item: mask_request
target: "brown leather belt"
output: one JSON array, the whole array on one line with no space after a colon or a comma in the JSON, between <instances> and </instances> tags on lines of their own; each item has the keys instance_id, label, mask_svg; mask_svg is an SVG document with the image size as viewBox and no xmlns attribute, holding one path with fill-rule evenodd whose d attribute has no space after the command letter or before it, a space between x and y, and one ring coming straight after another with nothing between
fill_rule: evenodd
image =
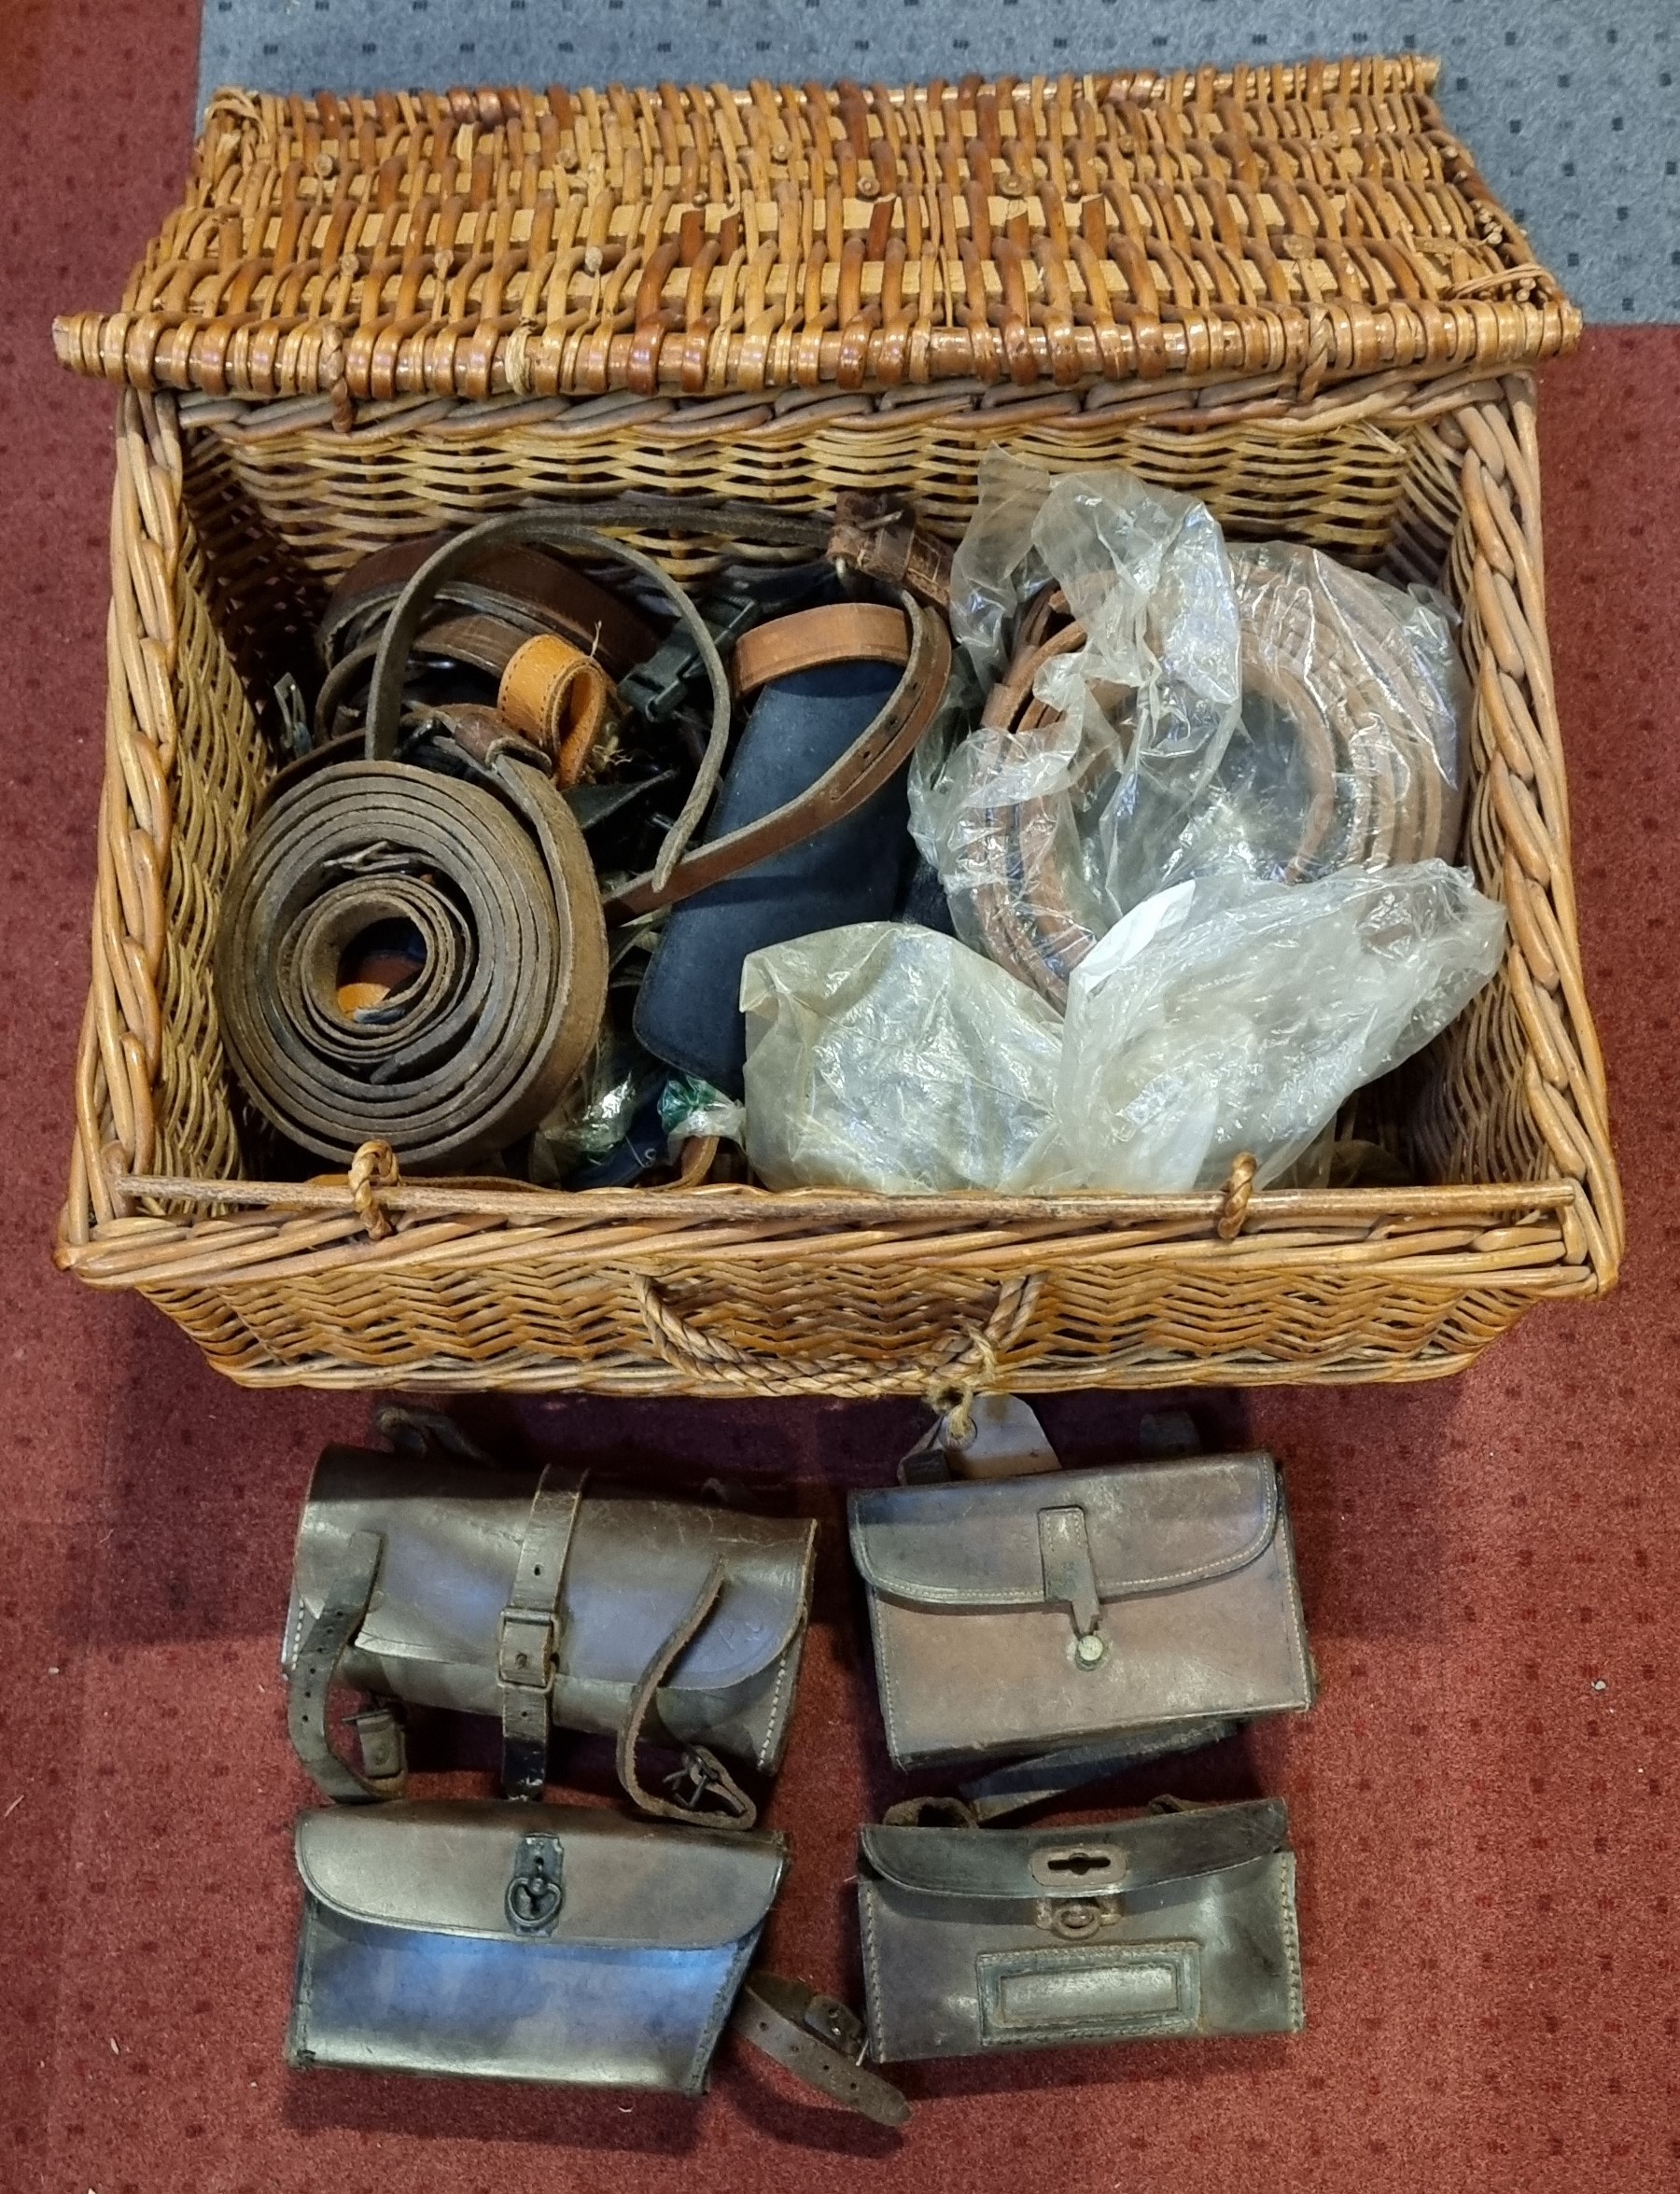
<instances>
[{"instance_id":1,"label":"brown leather belt","mask_svg":"<svg viewBox=\"0 0 1680 2194\"><path fill-rule=\"evenodd\" d=\"M910 657L910 633L903 612L893 608L866 603L846 603L821 607L784 616L746 631L736 642L731 664L732 682L737 697L747 697L763 685L804 671L843 662L873 661L905 666Z\"/></svg>"},{"instance_id":2,"label":"brown leather belt","mask_svg":"<svg viewBox=\"0 0 1680 2194\"><path fill-rule=\"evenodd\" d=\"M753 1972L744 1981L732 2020L733 2030L797 2077L837 2103L887 2128L902 2128L911 2117L911 2107L898 2089L864 2062L865 2031L850 2008L799 1983L764 1972Z\"/></svg>"},{"instance_id":3,"label":"brown leather belt","mask_svg":"<svg viewBox=\"0 0 1680 2194\"><path fill-rule=\"evenodd\" d=\"M581 1067L598 1040L608 981L606 936L593 869L578 824L538 758L519 760L516 741L487 750L481 784L384 760L330 763L301 778L265 810L228 880L217 940L215 980L224 1043L245 1088L274 1126L303 1148L343 1164L368 1140L387 1141L413 1171L481 1164L537 1125ZM340 986L347 955L388 924L419 940L420 962L413 981L372 1008L347 1006Z\"/></svg>"},{"instance_id":4,"label":"brown leather belt","mask_svg":"<svg viewBox=\"0 0 1680 2194\"><path fill-rule=\"evenodd\" d=\"M632 606L564 561L539 549L516 544L487 555L476 569L474 585L442 593L442 598L471 609L484 592L520 608L536 620L532 629L553 630L598 661L613 680L651 653L658 643L655 632ZM370 626L383 620L410 580L440 548L459 535L437 532L423 538L400 542L360 560L338 581L317 628L317 641L329 662L337 661L356 640L371 636Z\"/></svg>"}]
</instances>

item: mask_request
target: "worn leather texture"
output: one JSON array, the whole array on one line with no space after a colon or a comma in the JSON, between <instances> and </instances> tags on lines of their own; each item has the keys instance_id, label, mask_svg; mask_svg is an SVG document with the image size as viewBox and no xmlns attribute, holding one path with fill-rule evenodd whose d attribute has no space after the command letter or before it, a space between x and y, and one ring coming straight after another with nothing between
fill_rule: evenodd
<instances>
[{"instance_id":1,"label":"worn leather texture","mask_svg":"<svg viewBox=\"0 0 1680 2194\"><path fill-rule=\"evenodd\" d=\"M585 1480L565 1550L557 1606L557 1665L548 1698L551 1722L569 1730L615 1736L623 1725L638 1681L695 1601L715 1564L725 1572L718 1600L655 1693L648 1730L774 1772L785 1745L808 1613L816 1525L807 1520L749 1516L722 1508L622 1495ZM501 1714L497 1626L513 1595L538 1475L427 1450L420 1456L335 1446L321 1454L299 1527L284 1658L288 1672L301 1639L319 1614L357 1531L379 1534L385 1547L371 1602L338 1669L343 1683L377 1696L470 1713Z\"/></svg>"},{"instance_id":2,"label":"worn leather texture","mask_svg":"<svg viewBox=\"0 0 1680 2194\"><path fill-rule=\"evenodd\" d=\"M871 2057L884 2062L1091 2042L1299 2031L1304 2022L1292 1851L1280 1800L1151 1813L1128 1821L1027 1831L931 1827L872 1827L861 1834L859 1894Z\"/></svg>"},{"instance_id":3,"label":"worn leather texture","mask_svg":"<svg viewBox=\"0 0 1680 2194\"><path fill-rule=\"evenodd\" d=\"M595 1809L444 1801L313 1811L299 1820L294 1848L304 1897L287 2057L293 2066L447 2074L698 2093L787 1866L780 1836L659 1827ZM528 1850L533 1840L543 1847L534 1874Z\"/></svg>"},{"instance_id":4,"label":"worn leather texture","mask_svg":"<svg viewBox=\"0 0 1680 2194\"><path fill-rule=\"evenodd\" d=\"M1270 1456L1252 1453L981 1482L917 1485L855 1493L849 1502L851 1548L869 1597L879 1692L890 1753L900 1767L1019 1755L1155 1726L1245 1718L1310 1706L1315 1691L1281 1479Z\"/></svg>"},{"instance_id":5,"label":"worn leather texture","mask_svg":"<svg viewBox=\"0 0 1680 2194\"><path fill-rule=\"evenodd\" d=\"M739 1001L741 967L751 951L847 923L889 917L894 909L908 852L905 772L903 767L869 801L821 830L680 903L668 915L638 995L634 1019L637 1037L655 1057L740 1098L746 1037ZM728 836L803 796L846 756L891 697L901 676L892 664L856 661L804 669L764 687L755 701L708 824L707 839Z\"/></svg>"}]
</instances>

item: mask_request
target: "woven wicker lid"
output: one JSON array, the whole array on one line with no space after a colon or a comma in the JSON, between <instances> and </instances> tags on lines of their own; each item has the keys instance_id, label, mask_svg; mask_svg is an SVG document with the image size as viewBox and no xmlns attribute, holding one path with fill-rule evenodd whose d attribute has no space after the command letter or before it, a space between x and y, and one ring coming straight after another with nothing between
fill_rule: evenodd
<instances>
[{"instance_id":1,"label":"woven wicker lid","mask_svg":"<svg viewBox=\"0 0 1680 2194\"><path fill-rule=\"evenodd\" d=\"M339 406L397 398L637 395L705 398L743 392L912 389L958 382L1045 387L1286 375L1304 400L1328 381L1518 367L1574 346L1581 320L1434 105L1435 61L1407 56L1255 67L881 86L466 91L308 100L224 91L211 105L185 199L149 246L116 313L70 314L54 324L59 356L77 370L122 383L260 398L330 396Z\"/></svg>"}]
</instances>

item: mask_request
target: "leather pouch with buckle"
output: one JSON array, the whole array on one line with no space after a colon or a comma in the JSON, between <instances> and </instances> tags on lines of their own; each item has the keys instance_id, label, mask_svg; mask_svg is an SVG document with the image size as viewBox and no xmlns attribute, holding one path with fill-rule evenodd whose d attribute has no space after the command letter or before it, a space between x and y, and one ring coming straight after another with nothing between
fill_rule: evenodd
<instances>
[{"instance_id":1,"label":"leather pouch with buckle","mask_svg":"<svg viewBox=\"0 0 1680 2194\"><path fill-rule=\"evenodd\" d=\"M551 1726L615 1738L621 1781L644 1811L678 1817L711 1811L749 1826L754 1811L723 1761L774 1772L785 1745L807 1619L815 1536L812 1521L744 1516L720 1507L606 1493L576 1474L519 1470L444 1450L429 1439L416 1455L330 1447L320 1458L300 1526L285 1655L293 1743L326 1794L343 1800L399 1795L403 1771L401 1728L387 1704L359 1717L360 1769L331 1747L327 1696L335 1680L388 1701L498 1717L503 1726L503 1790L516 1798L541 1795ZM684 1754L676 1797L661 1798L644 1785L637 1761L643 1738Z\"/></svg>"},{"instance_id":2,"label":"leather pouch with buckle","mask_svg":"<svg viewBox=\"0 0 1680 2194\"><path fill-rule=\"evenodd\" d=\"M1298 2031L1304 2023L1292 1856L1283 1803L1267 1801L1168 1810L1096 1825L1023 1831L892 1825L864 1829L861 1844L859 1889L871 2057L883 2063L1078 2043Z\"/></svg>"},{"instance_id":3,"label":"leather pouch with buckle","mask_svg":"<svg viewBox=\"0 0 1680 2194\"><path fill-rule=\"evenodd\" d=\"M868 1591L881 1703L891 1757L902 1767L1048 1754L1045 1790L1058 1786L1049 1764L1060 1754L1090 1771L1223 1736L1232 1722L1311 1705L1314 1684L1280 1476L1271 1456L1253 1453L857 1492L850 1499L851 1550ZM1030 1777L1016 1794L980 1808L982 1815L1034 1801Z\"/></svg>"},{"instance_id":4,"label":"leather pouch with buckle","mask_svg":"<svg viewBox=\"0 0 1680 2194\"><path fill-rule=\"evenodd\" d=\"M299 1820L295 1848L304 1903L287 2054L292 2065L484 2076L698 2093L787 1866L780 1836L666 1828L594 1809L443 1801L311 1811Z\"/></svg>"}]
</instances>

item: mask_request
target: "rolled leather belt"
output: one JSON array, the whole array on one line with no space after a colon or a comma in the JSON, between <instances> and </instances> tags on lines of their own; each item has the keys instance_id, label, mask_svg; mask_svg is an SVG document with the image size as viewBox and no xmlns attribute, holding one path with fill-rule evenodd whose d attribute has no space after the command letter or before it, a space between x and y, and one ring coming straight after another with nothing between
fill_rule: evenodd
<instances>
[{"instance_id":1,"label":"rolled leather belt","mask_svg":"<svg viewBox=\"0 0 1680 2194\"><path fill-rule=\"evenodd\" d=\"M217 997L228 1055L252 1099L281 1132L307 1150L345 1164L364 1141L385 1140L411 1170L480 1165L538 1124L584 1063L598 1039L608 983L606 935L593 871L579 826L544 769L506 742L489 754L480 784L391 762L336 762L299 781L266 811L233 870L224 898L214 964ZM357 1007L341 994L342 971L360 940L397 925L420 941L416 975L380 1004Z\"/></svg>"}]
</instances>

